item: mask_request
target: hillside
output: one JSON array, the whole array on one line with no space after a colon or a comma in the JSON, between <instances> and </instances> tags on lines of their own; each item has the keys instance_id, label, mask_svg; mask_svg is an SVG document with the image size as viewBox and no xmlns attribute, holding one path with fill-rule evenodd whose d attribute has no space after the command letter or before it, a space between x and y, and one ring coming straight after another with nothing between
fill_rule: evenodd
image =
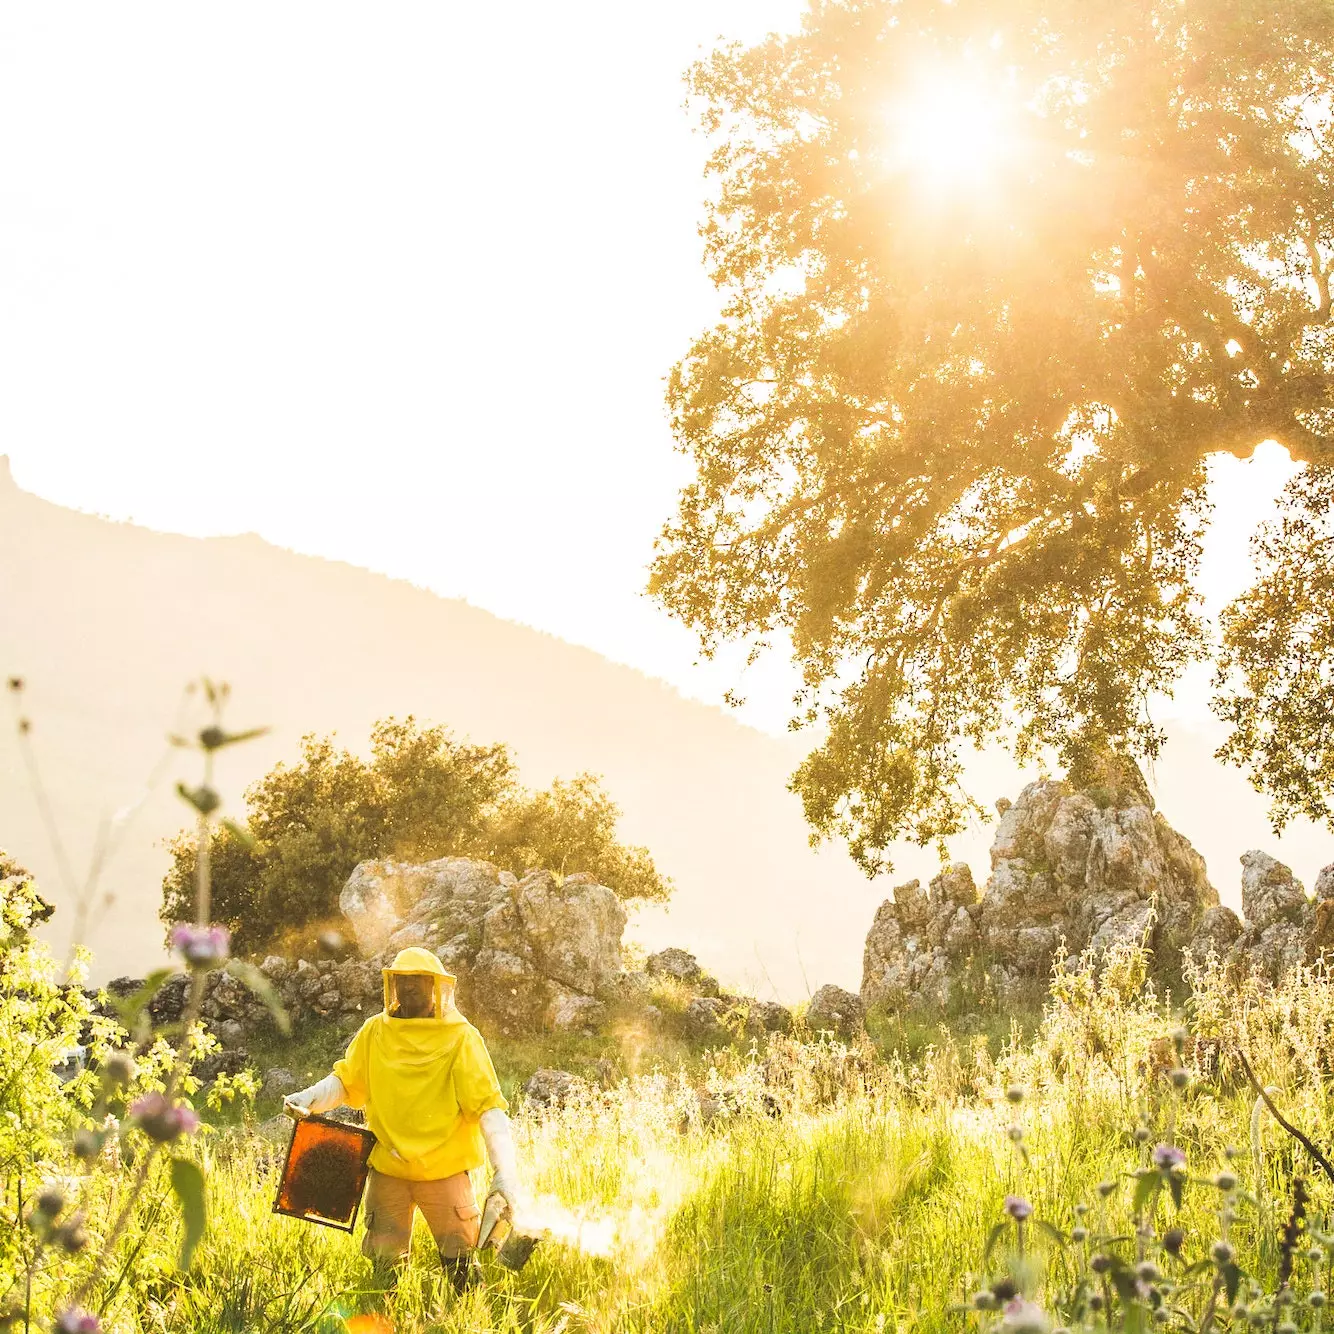
<instances>
[{"instance_id":1,"label":"hillside","mask_svg":"<svg viewBox=\"0 0 1334 1334\"><path fill-rule=\"evenodd\" d=\"M537 786L585 768L601 774L625 811L624 833L649 846L678 889L671 909L641 912L631 933L649 945L682 943L728 980L794 999L828 980L857 986L864 933L887 886L865 882L839 847L811 852L799 807L784 785L802 752L800 741L763 734L632 669L471 606L361 569L283 551L253 536L201 540L164 534L59 508L19 489L0 459L0 671L25 677L35 742L73 864L85 867L100 819L136 805L171 727L182 683L203 673L233 683L232 723L273 727L268 737L224 755L221 782L235 811L243 788L279 759L293 757L301 733L335 731L351 746L362 744L375 718L411 712L479 740L504 740L515 749L526 782ZM1306 880L1334 854L1330 838L1306 826L1279 843L1265 829L1262 805L1237 774L1219 768L1201 737L1176 737L1154 778L1161 807L1204 854L1224 899L1235 901L1239 853L1257 844L1285 857ZM117 900L93 937L99 977L145 969L159 954L158 900L165 840L185 822L171 786L189 771L186 756L176 756L174 769L134 816L102 882ZM0 736L0 843L33 868L60 902L55 862L8 728ZM975 768L976 787L988 797L1015 792L1020 777L998 754ZM985 877L988 829L959 839L954 851ZM932 854L908 849L898 861L903 876L930 873ZM58 917L52 936L62 948L69 928Z\"/></svg>"}]
</instances>

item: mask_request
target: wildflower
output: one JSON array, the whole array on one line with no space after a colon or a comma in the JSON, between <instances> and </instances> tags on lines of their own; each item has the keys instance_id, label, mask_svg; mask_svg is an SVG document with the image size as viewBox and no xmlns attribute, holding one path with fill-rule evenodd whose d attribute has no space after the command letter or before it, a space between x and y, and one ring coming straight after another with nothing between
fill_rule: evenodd
<instances>
[{"instance_id":1,"label":"wildflower","mask_svg":"<svg viewBox=\"0 0 1334 1334\"><path fill-rule=\"evenodd\" d=\"M1100 1196L1105 1199L1112 1195L1117 1190L1117 1183L1112 1180L1104 1180L1097 1188Z\"/></svg>"},{"instance_id":2,"label":"wildflower","mask_svg":"<svg viewBox=\"0 0 1334 1334\"><path fill-rule=\"evenodd\" d=\"M53 1220L59 1216L65 1206L64 1194L56 1187L47 1187L38 1195L35 1208L49 1219Z\"/></svg>"},{"instance_id":3,"label":"wildflower","mask_svg":"<svg viewBox=\"0 0 1334 1334\"><path fill-rule=\"evenodd\" d=\"M972 1296L971 1303L973 1309L980 1311L991 1311L999 1308L999 1302L991 1291L979 1291Z\"/></svg>"},{"instance_id":4,"label":"wildflower","mask_svg":"<svg viewBox=\"0 0 1334 1334\"><path fill-rule=\"evenodd\" d=\"M1140 1125L1134 1132L1134 1137L1137 1143L1146 1143L1150 1137L1150 1132L1147 1127Z\"/></svg>"},{"instance_id":5,"label":"wildflower","mask_svg":"<svg viewBox=\"0 0 1334 1334\"><path fill-rule=\"evenodd\" d=\"M1088 1239L1088 1229L1081 1225L1076 1225L1071 1232L1071 1240L1081 1244Z\"/></svg>"},{"instance_id":6,"label":"wildflower","mask_svg":"<svg viewBox=\"0 0 1334 1334\"><path fill-rule=\"evenodd\" d=\"M1037 1305L1017 1295L1004 1306L1001 1324L1002 1329L1014 1331L1018 1334L1049 1334L1051 1327L1048 1317Z\"/></svg>"},{"instance_id":7,"label":"wildflower","mask_svg":"<svg viewBox=\"0 0 1334 1334\"><path fill-rule=\"evenodd\" d=\"M129 1115L150 1138L162 1143L171 1142L183 1134L192 1134L199 1126L199 1116L185 1104L171 1104L161 1092L154 1092L141 1097L129 1108Z\"/></svg>"},{"instance_id":8,"label":"wildflower","mask_svg":"<svg viewBox=\"0 0 1334 1334\"><path fill-rule=\"evenodd\" d=\"M205 967L217 965L229 956L230 932L223 926L196 926L185 923L176 925L171 934L171 943L191 967Z\"/></svg>"},{"instance_id":9,"label":"wildflower","mask_svg":"<svg viewBox=\"0 0 1334 1334\"><path fill-rule=\"evenodd\" d=\"M1144 1261L1137 1266L1136 1271L1138 1279L1147 1284L1155 1283L1162 1277L1161 1273L1151 1261Z\"/></svg>"},{"instance_id":10,"label":"wildflower","mask_svg":"<svg viewBox=\"0 0 1334 1334\"><path fill-rule=\"evenodd\" d=\"M1094 1273L1101 1274L1108 1272L1112 1266L1112 1261L1111 1257L1104 1253L1097 1253L1089 1260L1090 1268Z\"/></svg>"},{"instance_id":11,"label":"wildflower","mask_svg":"<svg viewBox=\"0 0 1334 1334\"><path fill-rule=\"evenodd\" d=\"M1026 1096L1026 1090L1023 1085L1015 1083L1009 1086L1006 1092L1007 1099L1013 1104L1017 1105L1022 1103Z\"/></svg>"},{"instance_id":12,"label":"wildflower","mask_svg":"<svg viewBox=\"0 0 1334 1334\"><path fill-rule=\"evenodd\" d=\"M133 1058L128 1052L118 1051L112 1053L102 1066L102 1075L107 1084L114 1087L121 1087L130 1083L138 1071Z\"/></svg>"},{"instance_id":13,"label":"wildflower","mask_svg":"<svg viewBox=\"0 0 1334 1334\"><path fill-rule=\"evenodd\" d=\"M1024 1131L1022 1126L1017 1123L1009 1125L1007 1133L1011 1141L1017 1144L1021 1143L1024 1138Z\"/></svg>"},{"instance_id":14,"label":"wildflower","mask_svg":"<svg viewBox=\"0 0 1334 1334\"><path fill-rule=\"evenodd\" d=\"M1223 1240L1219 1240L1214 1243L1211 1252L1214 1260L1220 1266L1225 1266L1233 1260L1234 1252L1230 1244Z\"/></svg>"},{"instance_id":15,"label":"wildflower","mask_svg":"<svg viewBox=\"0 0 1334 1334\"><path fill-rule=\"evenodd\" d=\"M1172 1228L1165 1232L1162 1238L1162 1246L1165 1251L1175 1257L1179 1257L1185 1238L1185 1232L1180 1228Z\"/></svg>"},{"instance_id":16,"label":"wildflower","mask_svg":"<svg viewBox=\"0 0 1334 1334\"><path fill-rule=\"evenodd\" d=\"M1177 1090L1183 1090L1188 1086L1190 1077L1188 1071L1181 1067L1177 1067L1168 1072L1168 1079Z\"/></svg>"},{"instance_id":17,"label":"wildflower","mask_svg":"<svg viewBox=\"0 0 1334 1334\"><path fill-rule=\"evenodd\" d=\"M97 1317L82 1307L73 1306L66 1309L57 1316L53 1328L55 1334L101 1334L102 1327Z\"/></svg>"},{"instance_id":18,"label":"wildflower","mask_svg":"<svg viewBox=\"0 0 1334 1334\"><path fill-rule=\"evenodd\" d=\"M1152 1162L1155 1168L1164 1175L1168 1175L1185 1165L1185 1153L1175 1146L1161 1143L1152 1152Z\"/></svg>"},{"instance_id":19,"label":"wildflower","mask_svg":"<svg viewBox=\"0 0 1334 1334\"><path fill-rule=\"evenodd\" d=\"M1029 1202L1021 1197L1011 1195L1007 1195L1004 1200L1004 1208L1006 1213L1017 1222L1021 1223L1031 1216L1033 1212L1033 1207Z\"/></svg>"},{"instance_id":20,"label":"wildflower","mask_svg":"<svg viewBox=\"0 0 1334 1334\"><path fill-rule=\"evenodd\" d=\"M1238 1187L1238 1177L1230 1171L1222 1171L1215 1177L1214 1184L1221 1192L1230 1193Z\"/></svg>"},{"instance_id":21,"label":"wildflower","mask_svg":"<svg viewBox=\"0 0 1334 1334\"><path fill-rule=\"evenodd\" d=\"M54 1236L57 1244L68 1254L76 1254L86 1249L89 1241L88 1235L83 1225L84 1219L83 1214L79 1213L70 1218L65 1224L56 1229Z\"/></svg>"},{"instance_id":22,"label":"wildflower","mask_svg":"<svg viewBox=\"0 0 1334 1334\"><path fill-rule=\"evenodd\" d=\"M87 1129L80 1129L75 1132L73 1139L73 1151L76 1157L84 1161L89 1161L96 1158L102 1147L105 1138L98 1132Z\"/></svg>"},{"instance_id":23,"label":"wildflower","mask_svg":"<svg viewBox=\"0 0 1334 1334\"><path fill-rule=\"evenodd\" d=\"M1313 1309L1317 1310L1323 1308L1326 1303L1326 1295L1322 1290L1314 1289L1309 1294L1307 1300L1309 1306Z\"/></svg>"}]
</instances>

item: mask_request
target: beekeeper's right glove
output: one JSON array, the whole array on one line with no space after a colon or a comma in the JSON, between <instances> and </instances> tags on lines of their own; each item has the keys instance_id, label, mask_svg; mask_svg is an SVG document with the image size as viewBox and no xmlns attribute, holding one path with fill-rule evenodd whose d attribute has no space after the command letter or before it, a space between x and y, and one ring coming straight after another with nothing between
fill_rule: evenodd
<instances>
[{"instance_id":1,"label":"beekeeper's right glove","mask_svg":"<svg viewBox=\"0 0 1334 1334\"><path fill-rule=\"evenodd\" d=\"M493 1175L488 1195L498 1194L503 1197L513 1214L519 1213L521 1202L517 1165L517 1157L510 1123L506 1112L499 1108L493 1108L481 1114L480 1125L493 1170Z\"/></svg>"},{"instance_id":2,"label":"beekeeper's right glove","mask_svg":"<svg viewBox=\"0 0 1334 1334\"><path fill-rule=\"evenodd\" d=\"M288 1095L284 1100L284 1109L298 1115L325 1112L346 1102L347 1096L344 1085L336 1074L331 1074L312 1086Z\"/></svg>"}]
</instances>

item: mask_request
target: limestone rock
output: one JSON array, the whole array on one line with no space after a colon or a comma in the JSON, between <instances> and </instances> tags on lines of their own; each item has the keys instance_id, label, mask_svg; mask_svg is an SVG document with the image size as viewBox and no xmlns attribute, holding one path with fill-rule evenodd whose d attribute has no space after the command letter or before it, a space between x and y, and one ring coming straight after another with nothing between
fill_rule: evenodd
<instances>
[{"instance_id":1,"label":"limestone rock","mask_svg":"<svg viewBox=\"0 0 1334 1334\"><path fill-rule=\"evenodd\" d=\"M1243 929L1242 921L1231 908L1221 904L1206 910L1188 947L1190 954L1199 962L1203 963L1211 954L1220 961L1226 959Z\"/></svg>"},{"instance_id":2,"label":"limestone rock","mask_svg":"<svg viewBox=\"0 0 1334 1334\"><path fill-rule=\"evenodd\" d=\"M746 1032L754 1037L770 1033L786 1034L791 1032L793 1025L792 1012L785 1006L775 1001L755 1000L749 1003L746 1018Z\"/></svg>"},{"instance_id":3,"label":"limestone rock","mask_svg":"<svg viewBox=\"0 0 1334 1334\"><path fill-rule=\"evenodd\" d=\"M1088 786L1081 790L1069 781L1043 780L1026 785L1016 802L998 802L999 819L991 850L991 874L980 896L966 865L942 870L925 893L917 880L898 887L877 912L866 941L861 996L866 1005L941 1007L948 1004L962 975L987 968L992 988L1002 1000L1045 985L1055 958L1075 958L1088 948L1099 956L1124 943L1144 941L1168 968L1175 964L1218 899L1196 850L1157 813L1142 777L1129 762L1110 761L1090 772Z\"/></svg>"},{"instance_id":4,"label":"limestone rock","mask_svg":"<svg viewBox=\"0 0 1334 1334\"><path fill-rule=\"evenodd\" d=\"M588 1028L604 1021L603 1001L621 996L621 944L626 912L615 893L583 873L560 878L538 869L519 879L489 863L467 858L450 857L419 864L386 861L361 863L353 872L339 900L364 956L385 957L413 943L431 948L459 981L458 1000L465 1014L509 1034L533 1032L545 1026ZM340 1000L374 1009L380 984L348 986L340 973L336 980ZM328 1008L319 995L305 995L304 1004Z\"/></svg>"},{"instance_id":5,"label":"limestone rock","mask_svg":"<svg viewBox=\"0 0 1334 1334\"><path fill-rule=\"evenodd\" d=\"M678 947L670 947L649 956L645 963L645 971L651 976L667 976L688 984L698 981L703 975L703 970L694 955Z\"/></svg>"},{"instance_id":6,"label":"limestone rock","mask_svg":"<svg viewBox=\"0 0 1334 1334\"><path fill-rule=\"evenodd\" d=\"M562 990L558 992L549 1003L544 1017L546 1027L558 1031L597 1031L606 1020L606 1005L592 997Z\"/></svg>"},{"instance_id":7,"label":"limestone rock","mask_svg":"<svg viewBox=\"0 0 1334 1334\"><path fill-rule=\"evenodd\" d=\"M864 1019L864 1006L857 995L831 984L820 987L811 999L805 1017L807 1025L815 1031L835 1034L844 1037L852 1037L862 1030Z\"/></svg>"},{"instance_id":8,"label":"limestone rock","mask_svg":"<svg viewBox=\"0 0 1334 1334\"><path fill-rule=\"evenodd\" d=\"M284 1067L271 1067L265 1074L260 1091L261 1096L281 1098L300 1089L301 1083L292 1071Z\"/></svg>"},{"instance_id":9,"label":"limestone rock","mask_svg":"<svg viewBox=\"0 0 1334 1334\"><path fill-rule=\"evenodd\" d=\"M340 892L339 908L353 929L358 946L364 954L376 953L384 948L393 932L401 925L396 906L382 871L383 863L365 862L357 866Z\"/></svg>"},{"instance_id":10,"label":"limestone rock","mask_svg":"<svg viewBox=\"0 0 1334 1334\"><path fill-rule=\"evenodd\" d=\"M1334 862L1323 868L1317 875L1313 889L1314 896L1317 901L1328 899L1334 899Z\"/></svg>"},{"instance_id":11,"label":"limestone rock","mask_svg":"<svg viewBox=\"0 0 1334 1334\"><path fill-rule=\"evenodd\" d=\"M553 1108L561 1106L584 1093L588 1088L587 1082L566 1071L546 1068L536 1070L522 1088L526 1101L540 1108Z\"/></svg>"},{"instance_id":12,"label":"limestone rock","mask_svg":"<svg viewBox=\"0 0 1334 1334\"><path fill-rule=\"evenodd\" d=\"M689 1037L703 1041L725 1041L728 1035L722 1022L727 1008L721 999L710 997L696 997L689 1002L682 1016L683 1029Z\"/></svg>"},{"instance_id":13,"label":"limestone rock","mask_svg":"<svg viewBox=\"0 0 1334 1334\"><path fill-rule=\"evenodd\" d=\"M595 995L607 981L621 970L621 940L627 919L625 909L613 891L584 877L572 876L560 882L548 871L529 872L510 892L543 974L582 994Z\"/></svg>"},{"instance_id":14,"label":"limestone rock","mask_svg":"<svg viewBox=\"0 0 1334 1334\"><path fill-rule=\"evenodd\" d=\"M1315 905L1308 898L1303 887L1287 866L1262 851L1252 850L1242 855L1242 900L1245 925L1230 952L1230 963L1233 970L1253 972L1271 982L1277 982L1294 967L1306 960L1309 942L1316 923Z\"/></svg>"}]
</instances>

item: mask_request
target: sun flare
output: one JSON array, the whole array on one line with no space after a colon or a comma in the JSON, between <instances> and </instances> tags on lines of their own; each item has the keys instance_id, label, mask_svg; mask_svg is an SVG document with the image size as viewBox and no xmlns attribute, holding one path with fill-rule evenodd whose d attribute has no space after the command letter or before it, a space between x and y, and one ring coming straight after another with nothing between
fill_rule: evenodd
<instances>
[{"instance_id":1,"label":"sun flare","mask_svg":"<svg viewBox=\"0 0 1334 1334\"><path fill-rule=\"evenodd\" d=\"M936 190L972 189L992 182L1016 149L1016 129L1012 103L1002 86L973 65L927 70L885 109L889 134L889 159L894 166Z\"/></svg>"}]
</instances>

